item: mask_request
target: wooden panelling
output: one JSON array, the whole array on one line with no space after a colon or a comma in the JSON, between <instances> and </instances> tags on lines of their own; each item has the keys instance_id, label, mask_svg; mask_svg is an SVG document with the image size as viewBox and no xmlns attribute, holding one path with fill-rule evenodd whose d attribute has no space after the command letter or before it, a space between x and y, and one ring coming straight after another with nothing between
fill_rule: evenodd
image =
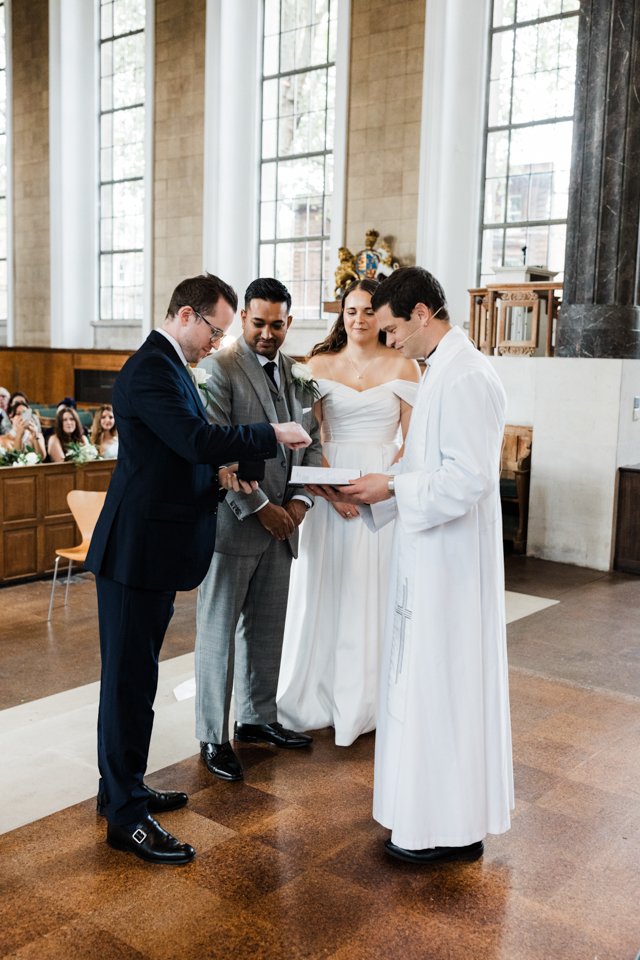
<instances>
[{"instance_id":1,"label":"wooden panelling","mask_svg":"<svg viewBox=\"0 0 640 960\"><path fill-rule=\"evenodd\" d=\"M640 496L640 464L636 464L619 468L618 485L616 529L616 537L613 566L615 570L635 574L640 574L640 516L638 510L638 504Z\"/></svg>"},{"instance_id":2,"label":"wooden panelling","mask_svg":"<svg viewBox=\"0 0 640 960\"><path fill-rule=\"evenodd\" d=\"M2 510L0 517L0 583L22 578L40 576L53 570L56 549L77 545L82 539L67 505L67 493L73 489L80 489L98 491L107 489L116 461L108 460L79 465L67 464L42 464L32 467L0 468L0 503Z\"/></svg>"},{"instance_id":3,"label":"wooden panelling","mask_svg":"<svg viewBox=\"0 0 640 960\"><path fill-rule=\"evenodd\" d=\"M28 349L16 347L0 349L0 383L12 392L22 389L32 402L55 405L64 397L74 395L75 369L89 369L119 371L126 360L132 353L126 351L72 350L41 348Z\"/></svg>"},{"instance_id":4,"label":"wooden panelling","mask_svg":"<svg viewBox=\"0 0 640 960\"><path fill-rule=\"evenodd\" d=\"M7 579L12 579L29 576L38 565L37 536L37 526L32 526L27 528L17 529L8 529L3 533L5 565L6 569L4 572Z\"/></svg>"},{"instance_id":5,"label":"wooden panelling","mask_svg":"<svg viewBox=\"0 0 640 960\"><path fill-rule=\"evenodd\" d=\"M24 475L21 468L2 468L13 471L6 478L2 486L2 492L3 518L7 521L17 521L37 518L37 477L33 475Z\"/></svg>"},{"instance_id":6,"label":"wooden panelling","mask_svg":"<svg viewBox=\"0 0 640 960\"><path fill-rule=\"evenodd\" d=\"M68 515L67 494L76 487L75 472L68 469L69 465L57 464L55 472L48 473L41 477L43 506L43 516Z\"/></svg>"}]
</instances>

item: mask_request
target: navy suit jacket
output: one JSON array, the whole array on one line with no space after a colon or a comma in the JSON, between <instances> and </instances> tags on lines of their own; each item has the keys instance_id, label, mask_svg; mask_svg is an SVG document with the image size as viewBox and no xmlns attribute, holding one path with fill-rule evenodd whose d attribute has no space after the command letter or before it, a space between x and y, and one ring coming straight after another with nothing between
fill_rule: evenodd
<instances>
[{"instance_id":1,"label":"navy suit jacket","mask_svg":"<svg viewBox=\"0 0 640 960\"><path fill-rule=\"evenodd\" d=\"M274 430L268 423L231 427L210 426L198 390L170 341L154 330L140 348L124 365L114 384L113 405L119 440L118 460L93 537L85 566L91 571L131 587L152 590L189 590L197 586L206 574L214 551L217 508L219 499L217 466L240 459L257 460L273 458L278 453Z\"/></svg>"}]
</instances>

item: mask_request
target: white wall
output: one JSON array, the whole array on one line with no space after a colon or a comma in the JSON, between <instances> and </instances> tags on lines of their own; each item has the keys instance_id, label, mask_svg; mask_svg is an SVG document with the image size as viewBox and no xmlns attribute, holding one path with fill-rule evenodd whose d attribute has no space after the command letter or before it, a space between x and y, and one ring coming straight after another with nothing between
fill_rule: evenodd
<instances>
[{"instance_id":1,"label":"white wall","mask_svg":"<svg viewBox=\"0 0 640 960\"><path fill-rule=\"evenodd\" d=\"M587 359L495 357L491 361L505 387L508 399L507 422L533 425L532 466L527 554L532 556L604 570L610 569L612 559L617 467L640 461L640 421L632 420L633 396L640 396L640 360L593 360Z\"/></svg>"}]
</instances>

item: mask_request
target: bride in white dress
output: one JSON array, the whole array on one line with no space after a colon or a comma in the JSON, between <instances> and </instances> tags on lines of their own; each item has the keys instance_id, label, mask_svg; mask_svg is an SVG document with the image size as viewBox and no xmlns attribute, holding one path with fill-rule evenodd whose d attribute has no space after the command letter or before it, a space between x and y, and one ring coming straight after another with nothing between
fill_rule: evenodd
<instances>
[{"instance_id":1,"label":"bride in white dress","mask_svg":"<svg viewBox=\"0 0 640 960\"><path fill-rule=\"evenodd\" d=\"M374 534L366 528L355 505L329 502L319 497L302 525L299 556L293 564L278 693L278 718L285 726L303 730L334 726L336 745L348 746L360 735L375 728L379 660L385 616L387 582L393 524ZM343 299L343 309L327 339L313 348L308 363L322 395L314 410L321 424L324 464L375 473L385 472L400 455L420 374L418 366L385 346L370 302L377 281L361 279L346 289Z\"/></svg>"}]
</instances>

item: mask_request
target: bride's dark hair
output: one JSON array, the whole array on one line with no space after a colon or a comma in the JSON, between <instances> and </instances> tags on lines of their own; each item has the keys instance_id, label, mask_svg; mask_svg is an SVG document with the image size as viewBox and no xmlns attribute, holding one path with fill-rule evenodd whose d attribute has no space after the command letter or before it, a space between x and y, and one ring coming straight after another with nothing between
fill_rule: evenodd
<instances>
[{"instance_id":1,"label":"bride's dark hair","mask_svg":"<svg viewBox=\"0 0 640 960\"><path fill-rule=\"evenodd\" d=\"M342 307L339 315L329 334L325 339L314 346L306 357L307 360L316 355L324 353L336 353L343 349L347 343L347 335L344 323L344 309L347 298L355 289L362 289L372 296L379 285L377 280L365 278L354 281L346 288L341 301ZM379 331L379 339L382 344L386 344L386 337L383 331Z\"/></svg>"}]
</instances>

